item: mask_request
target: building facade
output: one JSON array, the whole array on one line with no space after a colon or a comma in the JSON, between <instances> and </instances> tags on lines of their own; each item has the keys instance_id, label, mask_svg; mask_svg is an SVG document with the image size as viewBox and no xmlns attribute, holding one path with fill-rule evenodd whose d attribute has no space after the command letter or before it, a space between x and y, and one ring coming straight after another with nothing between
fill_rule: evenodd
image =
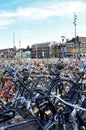
<instances>
[{"instance_id":1,"label":"building facade","mask_svg":"<svg viewBox=\"0 0 86 130\"><path fill-rule=\"evenodd\" d=\"M46 58L55 57L55 47L57 43L54 41L52 42L48 42L36 44L32 45L31 50L31 57L34 58Z\"/></svg>"},{"instance_id":2,"label":"building facade","mask_svg":"<svg viewBox=\"0 0 86 130\"><path fill-rule=\"evenodd\" d=\"M67 50L67 54L68 56L77 55L83 55L81 56L86 55L86 37L81 37L77 36L76 38L73 38L65 43L65 45Z\"/></svg>"},{"instance_id":3,"label":"building facade","mask_svg":"<svg viewBox=\"0 0 86 130\"><path fill-rule=\"evenodd\" d=\"M62 43L57 43L56 41L41 43L33 44L30 51L32 52L30 54L31 58L49 58L53 57L51 58L58 57L56 58L68 57L77 56L75 55L79 56L82 55L80 56L86 55L86 37L82 37L78 36L75 38L70 39L72 40L67 40L66 42ZM22 48L17 50L15 49L17 48L8 48L10 49L6 49L0 50L0 58L15 58L16 55L21 52L21 58L24 52L25 55L27 50L26 48L26 50Z\"/></svg>"},{"instance_id":4,"label":"building facade","mask_svg":"<svg viewBox=\"0 0 86 130\"><path fill-rule=\"evenodd\" d=\"M81 37L77 36L76 38L72 38L71 40L67 40L66 42L62 43L58 43L54 41L53 42L49 42L37 44L32 45L31 57L34 58L47 58L56 57L60 58L65 57L70 57L74 56L78 55L76 56L82 55L86 55L86 37Z\"/></svg>"}]
</instances>

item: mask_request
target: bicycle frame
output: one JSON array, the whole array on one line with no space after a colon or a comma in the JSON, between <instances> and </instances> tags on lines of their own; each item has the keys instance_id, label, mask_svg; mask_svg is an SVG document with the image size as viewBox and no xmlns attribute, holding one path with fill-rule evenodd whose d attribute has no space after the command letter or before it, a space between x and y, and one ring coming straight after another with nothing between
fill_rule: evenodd
<instances>
[{"instance_id":1,"label":"bicycle frame","mask_svg":"<svg viewBox=\"0 0 86 130\"><path fill-rule=\"evenodd\" d=\"M0 98L4 97L6 102L8 102L9 99L13 97L13 94L12 95L11 97L9 93L12 89L12 92L15 93L14 87L15 89L15 85L16 84L12 83L9 85L5 86L1 89L0 90Z\"/></svg>"}]
</instances>

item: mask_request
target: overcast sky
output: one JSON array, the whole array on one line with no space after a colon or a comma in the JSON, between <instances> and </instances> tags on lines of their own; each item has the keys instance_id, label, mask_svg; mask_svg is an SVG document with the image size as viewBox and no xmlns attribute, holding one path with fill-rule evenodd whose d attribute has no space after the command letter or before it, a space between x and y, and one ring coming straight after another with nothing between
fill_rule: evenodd
<instances>
[{"instance_id":1,"label":"overcast sky","mask_svg":"<svg viewBox=\"0 0 86 130\"><path fill-rule=\"evenodd\" d=\"M14 44L17 48L22 47L26 48L29 44L30 47L32 44L50 41L55 41L60 42L61 40L61 36L65 36L65 38L70 39L73 37L74 37L74 23L73 25L74 19L74 11L77 16L76 23L76 34L80 36L85 36L86 38L86 0L0 0L0 49L13 47Z\"/></svg>"}]
</instances>

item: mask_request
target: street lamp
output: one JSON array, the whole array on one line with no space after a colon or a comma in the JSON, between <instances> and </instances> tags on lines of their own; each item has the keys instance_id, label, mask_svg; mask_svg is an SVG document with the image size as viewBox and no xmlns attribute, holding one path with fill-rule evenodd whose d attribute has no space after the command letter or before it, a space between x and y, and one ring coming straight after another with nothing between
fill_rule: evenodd
<instances>
[{"instance_id":1,"label":"street lamp","mask_svg":"<svg viewBox=\"0 0 86 130\"><path fill-rule=\"evenodd\" d=\"M76 24L77 16L74 12L74 23L73 21L74 27L74 32L76 38Z\"/></svg>"},{"instance_id":2,"label":"street lamp","mask_svg":"<svg viewBox=\"0 0 86 130\"><path fill-rule=\"evenodd\" d=\"M75 41L75 51L77 49L76 36L76 24L77 16L74 12L74 20L73 25L74 23L74 29ZM74 50L74 46L73 44L73 48ZM77 55L76 53L76 57L77 59Z\"/></svg>"},{"instance_id":3,"label":"street lamp","mask_svg":"<svg viewBox=\"0 0 86 130\"><path fill-rule=\"evenodd\" d=\"M15 46L15 32L13 32L13 49Z\"/></svg>"},{"instance_id":4,"label":"street lamp","mask_svg":"<svg viewBox=\"0 0 86 130\"><path fill-rule=\"evenodd\" d=\"M38 48L36 43L36 58L37 60L37 54L38 56L37 52L38 51L37 47Z\"/></svg>"},{"instance_id":5,"label":"street lamp","mask_svg":"<svg viewBox=\"0 0 86 130\"><path fill-rule=\"evenodd\" d=\"M63 62L64 60L64 42L65 36L61 36L62 44L62 48L61 46L62 52Z\"/></svg>"},{"instance_id":6,"label":"street lamp","mask_svg":"<svg viewBox=\"0 0 86 130\"><path fill-rule=\"evenodd\" d=\"M19 55L19 61L21 64L21 41L19 39L19 50L20 48Z\"/></svg>"}]
</instances>

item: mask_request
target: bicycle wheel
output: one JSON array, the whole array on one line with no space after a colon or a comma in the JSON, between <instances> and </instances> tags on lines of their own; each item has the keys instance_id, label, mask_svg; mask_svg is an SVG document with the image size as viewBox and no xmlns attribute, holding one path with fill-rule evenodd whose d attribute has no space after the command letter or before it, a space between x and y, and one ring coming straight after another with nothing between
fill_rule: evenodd
<instances>
[{"instance_id":1,"label":"bicycle wheel","mask_svg":"<svg viewBox=\"0 0 86 130\"><path fill-rule=\"evenodd\" d=\"M70 97L71 93L69 92L74 85L70 80L60 79L62 80L59 80L53 84L51 86L48 92L48 96L49 95L53 94L58 96L58 95L65 100L69 100L70 102ZM60 101L56 98L50 98L51 103L55 105L55 106L57 110L59 106L60 108L62 104L58 102Z\"/></svg>"},{"instance_id":2,"label":"bicycle wheel","mask_svg":"<svg viewBox=\"0 0 86 130\"><path fill-rule=\"evenodd\" d=\"M52 93L53 93L60 96L66 96L66 93L67 95L70 90L74 85L72 81L64 79L61 79L57 81L52 84L48 92L49 94Z\"/></svg>"},{"instance_id":3,"label":"bicycle wheel","mask_svg":"<svg viewBox=\"0 0 86 130\"><path fill-rule=\"evenodd\" d=\"M52 79L50 77L42 76L44 77L39 77L36 81L34 87L35 88L40 88L46 91L48 90Z\"/></svg>"}]
</instances>

